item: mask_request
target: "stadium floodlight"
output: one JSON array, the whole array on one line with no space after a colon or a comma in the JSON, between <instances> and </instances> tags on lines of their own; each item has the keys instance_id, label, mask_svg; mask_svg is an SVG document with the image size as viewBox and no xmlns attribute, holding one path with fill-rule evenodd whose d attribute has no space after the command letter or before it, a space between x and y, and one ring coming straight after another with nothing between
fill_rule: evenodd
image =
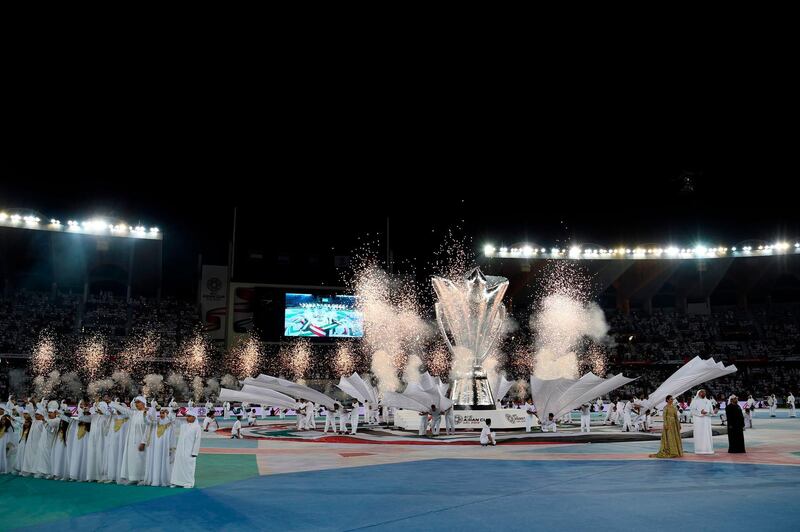
<instances>
[{"instance_id":1,"label":"stadium floodlight","mask_svg":"<svg viewBox=\"0 0 800 532\"><path fill-rule=\"evenodd\" d=\"M12 222L12 223L16 223L20 221L21 217L21 216L17 214L13 214L10 218Z\"/></svg>"},{"instance_id":2,"label":"stadium floodlight","mask_svg":"<svg viewBox=\"0 0 800 532\"><path fill-rule=\"evenodd\" d=\"M577 256L579 255L581 250L580 249L578 246L572 246L569 252L570 256Z\"/></svg>"},{"instance_id":3,"label":"stadium floodlight","mask_svg":"<svg viewBox=\"0 0 800 532\"><path fill-rule=\"evenodd\" d=\"M157 234L159 231L160 230L156 227L151 227L150 229L150 233L155 234Z\"/></svg>"},{"instance_id":4,"label":"stadium floodlight","mask_svg":"<svg viewBox=\"0 0 800 532\"><path fill-rule=\"evenodd\" d=\"M706 255L708 251L708 250L705 246L701 245L696 245L693 251L695 255L702 256Z\"/></svg>"},{"instance_id":5,"label":"stadium floodlight","mask_svg":"<svg viewBox=\"0 0 800 532\"><path fill-rule=\"evenodd\" d=\"M666 251L669 256L676 256L679 254L679 250L677 247L671 246L669 247L668 247Z\"/></svg>"},{"instance_id":6,"label":"stadium floodlight","mask_svg":"<svg viewBox=\"0 0 800 532\"><path fill-rule=\"evenodd\" d=\"M488 257L488 256L492 256L495 252L495 248L494 246L490 244L486 244L484 247L484 255Z\"/></svg>"},{"instance_id":7,"label":"stadium floodlight","mask_svg":"<svg viewBox=\"0 0 800 532\"><path fill-rule=\"evenodd\" d=\"M523 247L522 250L524 256L531 256L534 252L533 248L531 246L527 245Z\"/></svg>"},{"instance_id":8,"label":"stadium floodlight","mask_svg":"<svg viewBox=\"0 0 800 532\"><path fill-rule=\"evenodd\" d=\"M800 243L795 243L794 246L796 249L799 248L800 248Z\"/></svg>"},{"instance_id":9,"label":"stadium floodlight","mask_svg":"<svg viewBox=\"0 0 800 532\"><path fill-rule=\"evenodd\" d=\"M737 247L733 247L730 249L734 252L738 251L737 250Z\"/></svg>"},{"instance_id":10,"label":"stadium floodlight","mask_svg":"<svg viewBox=\"0 0 800 532\"><path fill-rule=\"evenodd\" d=\"M56 226L60 226L61 224L61 222L59 220L55 219L51 219L50 222L51 225Z\"/></svg>"},{"instance_id":11,"label":"stadium floodlight","mask_svg":"<svg viewBox=\"0 0 800 532\"><path fill-rule=\"evenodd\" d=\"M8 214L4 212L0 212L0 221L6 221L8 218Z\"/></svg>"}]
</instances>

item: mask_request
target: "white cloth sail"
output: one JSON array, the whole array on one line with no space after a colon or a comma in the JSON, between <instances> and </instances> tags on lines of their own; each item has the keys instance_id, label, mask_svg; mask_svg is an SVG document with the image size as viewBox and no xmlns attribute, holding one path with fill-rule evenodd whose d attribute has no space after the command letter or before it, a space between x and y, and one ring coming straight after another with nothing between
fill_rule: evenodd
<instances>
[{"instance_id":1,"label":"white cloth sail","mask_svg":"<svg viewBox=\"0 0 800 532\"><path fill-rule=\"evenodd\" d=\"M279 392L297 399L301 398L310 400L319 405L323 405L327 408L333 408L335 403L333 399L322 393L307 386L301 385L285 379L260 374L257 378L245 378L244 383L268 388Z\"/></svg>"},{"instance_id":2,"label":"white cloth sail","mask_svg":"<svg viewBox=\"0 0 800 532\"><path fill-rule=\"evenodd\" d=\"M507 394L513 385L513 381L508 381L504 375L497 375L495 379L490 383L491 389L494 396L495 401L501 401Z\"/></svg>"},{"instance_id":3,"label":"white cloth sail","mask_svg":"<svg viewBox=\"0 0 800 532\"><path fill-rule=\"evenodd\" d=\"M348 377L342 376L339 382L336 386L350 396L362 403L367 402L374 404L378 404L378 398L374 387L368 383L357 373L354 373Z\"/></svg>"},{"instance_id":4,"label":"white cloth sail","mask_svg":"<svg viewBox=\"0 0 800 532\"><path fill-rule=\"evenodd\" d=\"M530 376L531 394L537 414L540 419L547 419L550 412L554 414L558 406L559 399L577 380L564 378L554 379L540 379L534 376Z\"/></svg>"},{"instance_id":5,"label":"white cloth sail","mask_svg":"<svg viewBox=\"0 0 800 532\"><path fill-rule=\"evenodd\" d=\"M703 360L698 356L688 362L664 381L646 400L642 401L642 406L646 409L654 407L662 409L668 395L677 396L702 383L736 372L736 365L726 366L721 362L717 363L712 359Z\"/></svg>"},{"instance_id":6,"label":"white cloth sail","mask_svg":"<svg viewBox=\"0 0 800 532\"><path fill-rule=\"evenodd\" d=\"M241 391L231 390L225 388L221 389L219 396L220 400L236 402L260 404L266 404L270 406L290 409L294 409L296 404L295 399L284 394L271 389L250 385L245 385Z\"/></svg>"}]
</instances>

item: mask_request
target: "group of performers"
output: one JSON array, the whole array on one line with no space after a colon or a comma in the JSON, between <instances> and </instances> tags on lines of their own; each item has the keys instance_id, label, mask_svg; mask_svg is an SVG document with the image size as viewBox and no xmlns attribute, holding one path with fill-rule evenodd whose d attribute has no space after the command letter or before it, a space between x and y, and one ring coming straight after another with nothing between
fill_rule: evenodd
<instances>
[{"instance_id":1,"label":"group of performers","mask_svg":"<svg viewBox=\"0 0 800 532\"><path fill-rule=\"evenodd\" d=\"M74 409L64 401L31 398L16 403L11 396L4 405L0 402L0 473L60 480L192 488L194 484L196 459L200 451L201 428L197 421L198 413L194 408L187 409L184 415L178 417L178 405L172 400L168 406L162 407L152 400L148 409L146 397L138 396L127 402L109 398L91 403L82 399Z\"/></svg>"}]
</instances>

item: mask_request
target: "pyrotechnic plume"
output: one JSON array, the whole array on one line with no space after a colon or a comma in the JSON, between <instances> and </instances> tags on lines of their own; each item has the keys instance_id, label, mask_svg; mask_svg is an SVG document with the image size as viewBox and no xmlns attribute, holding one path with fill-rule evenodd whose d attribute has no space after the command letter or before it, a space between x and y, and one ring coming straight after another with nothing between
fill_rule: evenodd
<instances>
[{"instance_id":1,"label":"pyrotechnic plume","mask_svg":"<svg viewBox=\"0 0 800 532\"><path fill-rule=\"evenodd\" d=\"M171 389L172 396L177 400L187 400L189 397L189 387L184 377L180 374L176 372L172 372L168 375L167 384Z\"/></svg>"},{"instance_id":2,"label":"pyrotechnic plume","mask_svg":"<svg viewBox=\"0 0 800 532\"><path fill-rule=\"evenodd\" d=\"M205 375L208 369L210 348L209 347L207 338L200 332L196 332L193 336L182 345L181 352L178 361L178 365L186 375L193 376L201 376Z\"/></svg>"},{"instance_id":3,"label":"pyrotechnic plume","mask_svg":"<svg viewBox=\"0 0 800 532\"><path fill-rule=\"evenodd\" d=\"M111 378L115 383L118 393L125 397L132 396L134 393L135 384L128 371L118 370L113 373Z\"/></svg>"},{"instance_id":4,"label":"pyrotechnic plume","mask_svg":"<svg viewBox=\"0 0 800 532\"><path fill-rule=\"evenodd\" d=\"M605 341L608 328L602 309L595 303L588 301L591 293L589 280L573 264L562 261L554 261L561 264L552 266L543 284L543 296L529 323L536 334L536 352L535 375L541 379L570 378L578 378L577 348L582 340L587 337L597 342Z\"/></svg>"},{"instance_id":5,"label":"pyrotechnic plume","mask_svg":"<svg viewBox=\"0 0 800 532\"><path fill-rule=\"evenodd\" d=\"M101 379L91 382L87 387L87 394L90 400L94 400L101 397L104 393L109 391L113 388L115 384L114 380L109 378L110 379Z\"/></svg>"},{"instance_id":6,"label":"pyrotechnic plume","mask_svg":"<svg viewBox=\"0 0 800 532\"><path fill-rule=\"evenodd\" d=\"M228 356L227 367L230 371L241 379L248 377L254 377L258 375L262 360L262 346L257 336L252 334L245 339L238 342L230 351Z\"/></svg>"},{"instance_id":7,"label":"pyrotechnic plume","mask_svg":"<svg viewBox=\"0 0 800 532\"><path fill-rule=\"evenodd\" d=\"M146 329L133 332L126 341L119 357L124 366L128 372L146 371L149 366L148 360L158 356L160 345L160 337L155 331Z\"/></svg>"},{"instance_id":8,"label":"pyrotechnic plume","mask_svg":"<svg viewBox=\"0 0 800 532\"><path fill-rule=\"evenodd\" d=\"M192 381L192 388L194 400L196 402L202 401L204 392L203 379L199 376L195 376Z\"/></svg>"},{"instance_id":9,"label":"pyrotechnic plume","mask_svg":"<svg viewBox=\"0 0 800 532\"><path fill-rule=\"evenodd\" d=\"M408 384L415 383L419 383L422 372L422 367L423 363L421 358L415 354L408 357L408 362L403 372L402 380Z\"/></svg>"},{"instance_id":10,"label":"pyrotechnic plume","mask_svg":"<svg viewBox=\"0 0 800 532\"><path fill-rule=\"evenodd\" d=\"M233 375L229 374L222 375L221 384L222 387L235 390L239 390L239 383L237 379Z\"/></svg>"},{"instance_id":11,"label":"pyrotechnic plume","mask_svg":"<svg viewBox=\"0 0 800 532\"><path fill-rule=\"evenodd\" d=\"M426 358L425 364L429 373L433 376L444 377L448 375L450 370L450 355L446 348L438 346L429 352Z\"/></svg>"},{"instance_id":12,"label":"pyrotechnic plume","mask_svg":"<svg viewBox=\"0 0 800 532\"><path fill-rule=\"evenodd\" d=\"M143 379L142 394L146 397L150 397L150 398L159 396L163 390L163 376L159 374L148 374Z\"/></svg>"},{"instance_id":13,"label":"pyrotechnic plume","mask_svg":"<svg viewBox=\"0 0 800 532\"><path fill-rule=\"evenodd\" d=\"M106 341L100 333L96 333L84 338L79 342L76 354L79 367L83 374L86 375L87 380L93 380L99 376L103 369L104 362L106 361Z\"/></svg>"},{"instance_id":14,"label":"pyrotechnic plume","mask_svg":"<svg viewBox=\"0 0 800 532\"><path fill-rule=\"evenodd\" d=\"M311 361L311 345L307 340L302 339L292 343L289 347L283 349L280 354L281 364L286 374L292 380L297 381L304 378L309 368Z\"/></svg>"},{"instance_id":15,"label":"pyrotechnic plume","mask_svg":"<svg viewBox=\"0 0 800 532\"><path fill-rule=\"evenodd\" d=\"M355 370L356 367L353 354L350 345L346 344L340 344L334 356L333 367L334 365L334 374L336 377L347 376L351 375Z\"/></svg>"},{"instance_id":16,"label":"pyrotechnic plume","mask_svg":"<svg viewBox=\"0 0 800 532\"><path fill-rule=\"evenodd\" d=\"M37 397L42 398L53 398L61 381L61 376L59 370L52 370L46 375L40 375L34 378L33 385L34 383L34 392Z\"/></svg>"},{"instance_id":17,"label":"pyrotechnic plume","mask_svg":"<svg viewBox=\"0 0 800 532\"><path fill-rule=\"evenodd\" d=\"M371 367L373 375L378 379L378 387L381 392L387 391L392 392L396 391L400 385L397 369L394 365L392 359L386 351L380 350L373 354Z\"/></svg>"},{"instance_id":18,"label":"pyrotechnic plume","mask_svg":"<svg viewBox=\"0 0 800 532\"><path fill-rule=\"evenodd\" d=\"M206 382L207 385L204 390L204 395L207 400L211 400L215 399L219 394L220 390L220 386L219 381L215 378L209 378Z\"/></svg>"},{"instance_id":19,"label":"pyrotechnic plume","mask_svg":"<svg viewBox=\"0 0 800 532\"><path fill-rule=\"evenodd\" d=\"M31 357L31 367L33 375L43 375L54 369L56 350L56 346L53 333L47 329L40 332Z\"/></svg>"},{"instance_id":20,"label":"pyrotechnic plume","mask_svg":"<svg viewBox=\"0 0 800 532\"><path fill-rule=\"evenodd\" d=\"M77 373L73 371L64 374L61 378L61 388L62 392L61 395L65 399L77 401L82 397L83 387L80 378Z\"/></svg>"}]
</instances>

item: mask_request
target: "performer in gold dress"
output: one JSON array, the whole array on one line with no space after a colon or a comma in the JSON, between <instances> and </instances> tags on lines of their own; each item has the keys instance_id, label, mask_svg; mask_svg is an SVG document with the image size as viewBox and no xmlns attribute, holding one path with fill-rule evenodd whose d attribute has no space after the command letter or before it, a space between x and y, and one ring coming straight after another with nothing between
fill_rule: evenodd
<instances>
[{"instance_id":1,"label":"performer in gold dress","mask_svg":"<svg viewBox=\"0 0 800 532\"><path fill-rule=\"evenodd\" d=\"M667 403L663 412L663 425L660 450L657 454L651 454L650 458L674 458L683 456L682 444L680 434L680 425L677 410L673 404L673 399L670 394L666 399Z\"/></svg>"}]
</instances>

